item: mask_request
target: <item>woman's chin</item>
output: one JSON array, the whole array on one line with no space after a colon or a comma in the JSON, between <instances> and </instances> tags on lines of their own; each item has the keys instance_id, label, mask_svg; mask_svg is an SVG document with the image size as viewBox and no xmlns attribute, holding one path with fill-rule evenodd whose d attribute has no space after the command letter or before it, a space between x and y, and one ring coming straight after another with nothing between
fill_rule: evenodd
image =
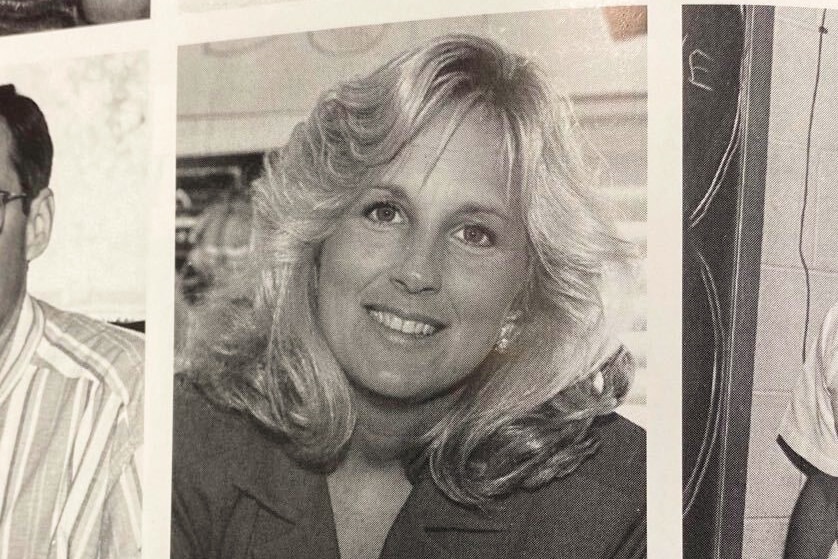
<instances>
[{"instance_id":1,"label":"woman's chin","mask_svg":"<svg viewBox=\"0 0 838 559\"><path fill-rule=\"evenodd\" d=\"M412 409L425 409L437 402L443 402L452 401L460 391L464 381L446 383L416 382L426 376L418 371L402 369L403 373L378 373L367 376L347 375L357 404L382 411L408 411Z\"/></svg>"},{"instance_id":2,"label":"woman's chin","mask_svg":"<svg viewBox=\"0 0 838 559\"><path fill-rule=\"evenodd\" d=\"M458 389L450 388L436 391L428 387L382 385L369 383L363 386L356 383L352 384L354 391L354 405L357 415L353 442L367 457L379 460L399 457L406 451L413 449L426 433L441 419L454 403L459 393Z\"/></svg>"},{"instance_id":3,"label":"woman's chin","mask_svg":"<svg viewBox=\"0 0 838 559\"><path fill-rule=\"evenodd\" d=\"M359 377L350 377L350 381L358 397L378 405L399 407L421 402L432 396L435 390L431 387L415 383L417 376L409 375L388 373L384 372L367 376L363 375Z\"/></svg>"}]
</instances>

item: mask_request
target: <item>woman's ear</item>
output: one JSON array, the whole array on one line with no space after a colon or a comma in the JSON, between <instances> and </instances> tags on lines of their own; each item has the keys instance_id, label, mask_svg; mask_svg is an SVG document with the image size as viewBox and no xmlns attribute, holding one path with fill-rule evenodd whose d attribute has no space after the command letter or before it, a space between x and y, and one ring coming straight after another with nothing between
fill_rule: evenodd
<instances>
[{"instance_id":1,"label":"woman's ear","mask_svg":"<svg viewBox=\"0 0 838 559\"><path fill-rule=\"evenodd\" d=\"M36 197L29 202L29 213L27 217L26 234L26 258L29 263L42 254L49 244L53 222L54 210L54 200L52 191L48 188L43 188Z\"/></svg>"}]
</instances>

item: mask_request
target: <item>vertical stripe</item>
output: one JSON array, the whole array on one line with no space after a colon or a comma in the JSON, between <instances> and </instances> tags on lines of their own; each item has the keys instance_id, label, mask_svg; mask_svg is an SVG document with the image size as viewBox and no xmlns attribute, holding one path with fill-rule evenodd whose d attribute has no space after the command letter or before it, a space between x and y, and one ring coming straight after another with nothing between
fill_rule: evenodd
<instances>
[{"instance_id":1,"label":"vertical stripe","mask_svg":"<svg viewBox=\"0 0 838 559\"><path fill-rule=\"evenodd\" d=\"M0 376L0 403L4 402L16 385L22 375L28 370L31 358L37 347L38 341L43 332L43 315L37 307L32 307L32 311L24 314L30 318L25 326L19 323L14 336L25 336L24 340L20 342L13 338L11 345L13 350L17 346L20 353L10 353L7 357L3 372ZM30 306L24 304L24 308L30 308Z\"/></svg>"},{"instance_id":2,"label":"vertical stripe","mask_svg":"<svg viewBox=\"0 0 838 559\"><path fill-rule=\"evenodd\" d=\"M120 476L119 486L127 513L129 523L134 541L141 541L141 505L139 496L135 482L136 478L133 471L130 471L125 475ZM133 461L129 469L133 470Z\"/></svg>"},{"instance_id":3,"label":"vertical stripe","mask_svg":"<svg viewBox=\"0 0 838 559\"><path fill-rule=\"evenodd\" d=\"M17 442L21 421L4 421L2 436L0 436L0 515L7 510L6 499L12 474L11 468L15 457L14 449ZM28 383L13 391L9 401L7 417L23 418L24 405L28 389Z\"/></svg>"},{"instance_id":4,"label":"vertical stripe","mask_svg":"<svg viewBox=\"0 0 838 559\"><path fill-rule=\"evenodd\" d=\"M29 406L32 410L28 427L25 431L25 436L21 443L15 457L15 462L19 463L14 474L15 479L12 487L6 489L11 489L11 502L17 502L20 493L24 478L27 473L28 461L33 441L37 433L38 422L32 419L39 417L40 406L46 383L46 376L42 375L35 384L34 397L29 400ZM8 549L10 545L12 522L5 522L2 527L2 549ZM38 376L32 376L33 380ZM22 423L21 428L26 424Z\"/></svg>"},{"instance_id":5,"label":"vertical stripe","mask_svg":"<svg viewBox=\"0 0 838 559\"><path fill-rule=\"evenodd\" d=\"M5 512L13 507L6 505L6 495L9 489L12 473L12 464L14 460L14 448L16 444L19 431L19 422L5 421L3 427L3 431L0 437L0 521L4 526L11 523L6 519L10 513ZM15 390L10 397L6 414L12 417L16 417L22 414L26 394L26 390ZM0 556L9 557L10 542L4 539L0 544Z\"/></svg>"},{"instance_id":6,"label":"vertical stripe","mask_svg":"<svg viewBox=\"0 0 838 559\"><path fill-rule=\"evenodd\" d=\"M78 529L73 539L72 548L72 559L84 559L84 553L90 547L92 534L99 526L102 516L105 499L107 491L107 485L105 479L99 478L95 482L88 490L88 495L90 498L89 506L83 510L78 521Z\"/></svg>"},{"instance_id":7,"label":"vertical stripe","mask_svg":"<svg viewBox=\"0 0 838 559\"><path fill-rule=\"evenodd\" d=\"M120 399L114 394L108 400L97 424L87 450L74 480L73 487L67 499L57 530L57 535L61 546L68 545L84 503L90 496L90 491L94 476L104 457L103 451L108 442L108 437L112 430L113 423L119 411Z\"/></svg>"},{"instance_id":8,"label":"vertical stripe","mask_svg":"<svg viewBox=\"0 0 838 559\"><path fill-rule=\"evenodd\" d=\"M83 415L78 429L75 434L75 440L73 444L71 473L73 479L80 468L81 460L83 459L88 442L93 429L93 425L97 411L95 404L99 387L93 383L89 388L87 396L88 405Z\"/></svg>"},{"instance_id":9,"label":"vertical stripe","mask_svg":"<svg viewBox=\"0 0 838 559\"><path fill-rule=\"evenodd\" d=\"M20 494L32 445L38 433L39 422L33 419L41 417L40 411L41 405L43 400L47 377L41 374L34 386L34 397L29 404L30 408L28 414L32 419L29 423L20 453L20 461L21 467L17 470L12 499L16 501Z\"/></svg>"},{"instance_id":10,"label":"vertical stripe","mask_svg":"<svg viewBox=\"0 0 838 559\"><path fill-rule=\"evenodd\" d=\"M69 433L75 433L78 431L82 413L81 408L84 401L89 402L89 398L84 400L89 388L86 383L77 383L74 392L72 409L69 424ZM68 486L72 478L71 472L73 471L71 465L73 445L68 443L65 447L64 456L59 470L61 474L57 491L57 495L66 495L69 491ZM53 509L49 533L54 533L58 523L61 510L58 506Z\"/></svg>"}]
</instances>

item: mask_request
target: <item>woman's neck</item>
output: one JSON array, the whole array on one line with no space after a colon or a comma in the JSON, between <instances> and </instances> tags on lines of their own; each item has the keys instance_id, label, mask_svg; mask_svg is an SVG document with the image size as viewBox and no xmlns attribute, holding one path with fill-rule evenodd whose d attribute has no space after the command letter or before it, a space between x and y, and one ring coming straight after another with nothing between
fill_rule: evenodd
<instances>
[{"instance_id":1,"label":"woman's neck","mask_svg":"<svg viewBox=\"0 0 838 559\"><path fill-rule=\"evenodd\" d=\"M353 399L357 416L350 452L361 452L368 460L382 462L399 460L415 449L421 439L442 417L452 406L456 398L456 393L447 394L421 403L404 402L381 398L359 390L354 390Z\"/></svg>"},{"instance_id":2,"label":"woman's neck","mask_svg":"<svg viewBox=\"0 0 838 559\"><path fill-rule=\"evenodd\" d=\"M327 479L341 557L352 559L379 557L387 535L399 512L408 498L412 486L401 463L406 454L413 451L426 433L452 405L456 398L456 392L421 403L409 403L382 398L355 388L353 392L353 401L357 415L355 429L346 455L338 467Z\"/></svg>"}]
</instances>

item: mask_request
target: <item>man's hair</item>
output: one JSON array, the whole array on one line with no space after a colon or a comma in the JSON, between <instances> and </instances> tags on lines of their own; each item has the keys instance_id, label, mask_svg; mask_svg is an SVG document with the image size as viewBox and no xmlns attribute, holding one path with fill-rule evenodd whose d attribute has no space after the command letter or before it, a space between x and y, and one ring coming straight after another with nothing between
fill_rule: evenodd
<instances>
[{"instance_id":1,"label":"man's hair","mask_svg":"<svg viewBox=\"0 0 838 559\"><path fill-rule=\"evenodd\" d=\"M12 141L9 152L9 157L15 169L23 191L31 199L37 196L41 190L48 186L51 173L53 154L53 146L45 118L37 104L29 98L18 94L14 85L0 85L0 115L11 133Z\"/></svg>"}]
</instances>

